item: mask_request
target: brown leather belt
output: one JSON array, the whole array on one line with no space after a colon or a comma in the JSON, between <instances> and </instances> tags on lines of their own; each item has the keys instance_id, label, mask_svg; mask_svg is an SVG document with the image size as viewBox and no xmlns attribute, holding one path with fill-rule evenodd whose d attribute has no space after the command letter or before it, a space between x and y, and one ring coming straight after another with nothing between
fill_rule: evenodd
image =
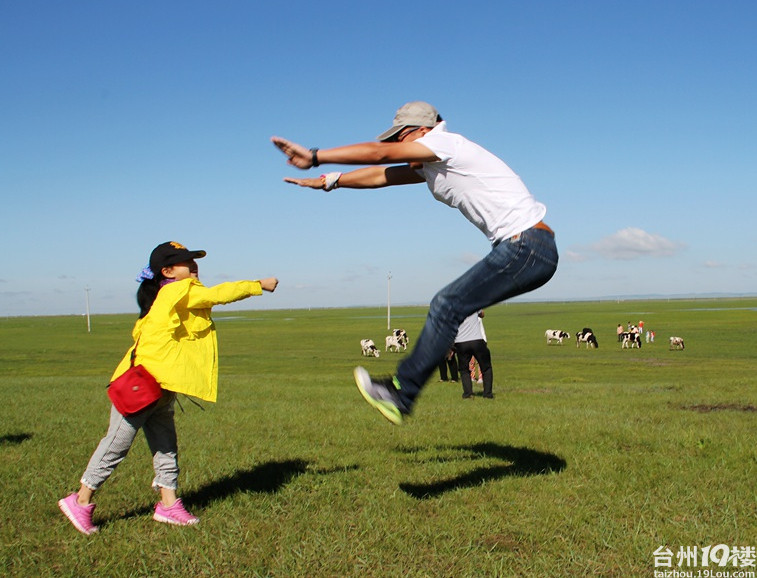
<instances>
[{"instance_id":1,"label":"brown leather belt","mask_svg":"<svg viewBox=\"0 0 757 578\"><path fill-rule=\"evenodd\" d=\"M544 230L548 232L554 236L554 231L547 225L542 221L540 221L532 227L532 228Z\"/></svg>"},{"instance_id":2,"label":"brown leather belt","mask_svg":"<svg viewBox=\"0 0 757 578\"><path fill-rule=\"evenodd\" d=\"M547 225L542 221L541 221L530 228L536 229L540 229L546 231L554 237L554 231ZM517 241L520 239L522 232L512 236L504 240L512 243ZM496 247L499 243L499 241L492 246Z\"/></svg>"}]
</instances>

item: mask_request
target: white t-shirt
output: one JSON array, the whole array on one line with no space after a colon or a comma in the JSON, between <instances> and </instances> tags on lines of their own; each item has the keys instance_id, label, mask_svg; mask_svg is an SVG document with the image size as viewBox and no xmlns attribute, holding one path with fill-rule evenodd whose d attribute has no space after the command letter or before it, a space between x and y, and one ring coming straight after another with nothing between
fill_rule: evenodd
<instances>
[{"instance_id":1,"label":"white t-shirt","mask_svg":"<svg viewBox=\"0 0 757 578\"><path fill-rule=\"evenodd\" d=\"M435 198L451 207L456 208L494 243L522 232L541 221L546 213L546 207L534 198L518 176L501 160L487 150L458 134L446 131L446 122L441 122L429 132L415 141L429 148L440 160L423 164L423 168L419 170Z\"/></svg>"},{"instance_id":2,"label":"white t-shirt","mask_svg":"<svg viewBox=\"0 0 757 578\"><path fill-rule=\"evenodd\" d=\"M469 316L460 324L457 335L455 339L455 343L460 343L464 342L482 340L486 341L486 336L484 331L482 319L479 316L479 312L477 311Z\"/></svg>"}]
</instances>

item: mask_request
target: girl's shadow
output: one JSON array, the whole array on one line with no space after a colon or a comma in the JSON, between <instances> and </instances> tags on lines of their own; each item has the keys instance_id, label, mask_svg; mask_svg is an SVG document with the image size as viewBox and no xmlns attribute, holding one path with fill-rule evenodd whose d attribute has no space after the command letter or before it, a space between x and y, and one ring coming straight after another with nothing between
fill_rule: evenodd
<instances>
[{"instance_id":1,"label":"girl's shadow","mask_svg":"<svg viewBox=\"0 0 757 578\"><path fill-rule=\"evenodd\" d=\"M223 499L236 494L249 492L258 493L275 493L298 476L307 472L308 462L298 459L264 463L251 469L238 471L232 474L211 482L197 489L183 494L182 501L189 509L206 507L214 501ZM148 506L130 510L117 518L128 518L146 515L152 513L152 507Z\"/></svg>"},{"instance_id":2,"label":"girl's shadow","mask_svg":"<svg viewBox=\"0 0 757 578\"><path fill-rule=\"evenodd\" d=\"M214 501L223 499L238 493L275 493L298 476L307 472L308 462L297 459L265 463L248 470L238 471L231 475L221 478L182 496L182 500L185 504L198 507L205 507Z\"/></svg>"},{"instance_id":3,"label":"girl's shadow","mask_svg":"<svg viewBox=\"0 0 757 578\"><path fill-rule=\"evenodd\" d=\"M8 434L0 436L0 446L11 445L18 445L30 439L31 439L32 435L28 433L24 433L20 434Z\"/></svg>"}]
</instances>

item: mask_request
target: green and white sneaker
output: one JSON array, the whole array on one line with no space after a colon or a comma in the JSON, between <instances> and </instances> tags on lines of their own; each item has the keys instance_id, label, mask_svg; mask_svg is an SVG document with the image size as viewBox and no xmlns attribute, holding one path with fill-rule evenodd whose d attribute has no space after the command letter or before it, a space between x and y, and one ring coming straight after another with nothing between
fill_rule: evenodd
<instances>
[{"instance_id":1,"label":"green and white sneaker","mask_svg":"<svg viewBox=\"0 0 757 578\"><path fill-rule=\"evenodd\" d=\"M365 400L376 409L387 419L395 425L402 425L404 415L409 415L410 410L402 401L398 393L400 385L396 377L389 377L378 379L372 379L367 371L362 367L356 367L353 373L357 386Z\"/></svg>"}]
</instances>

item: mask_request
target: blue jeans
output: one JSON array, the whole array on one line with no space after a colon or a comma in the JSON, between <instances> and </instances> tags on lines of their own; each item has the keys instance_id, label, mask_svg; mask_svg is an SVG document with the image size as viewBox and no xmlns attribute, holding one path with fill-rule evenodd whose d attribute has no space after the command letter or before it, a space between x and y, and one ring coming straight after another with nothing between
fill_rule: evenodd
<instances>
[{"instance_id":1,"label":"blue jeans","mask_svg":"<svg viewBox=\"0 0 757 578\"><path fill-rule=\"evenodd\" d=\"M494 246L490 253L460 277L438 292L432 300L424 327L412 351L398 366L396 375L401 385L400 396L409 409L426 383L455 340L459 326L466 317L475 312L510 298L532 291L549 281L556 271L558 260L558 254L553 234L546 230L531 228L519 235L517 239L505 240Z\"/></svg>"}]
</instances>

